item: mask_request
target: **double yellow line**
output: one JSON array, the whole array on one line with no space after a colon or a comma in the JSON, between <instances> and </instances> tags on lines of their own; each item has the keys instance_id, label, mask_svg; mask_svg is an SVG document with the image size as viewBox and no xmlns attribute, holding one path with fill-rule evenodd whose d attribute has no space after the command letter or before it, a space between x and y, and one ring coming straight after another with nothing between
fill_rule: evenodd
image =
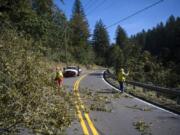
<instances>
[{"instance_id":1,"label":"double yellow line","mask_svg":"<svg viewBox=\"0 0 180 135\"><path fill-rule=\"evenodd\" d=\"M79 90L79 85L80 81L87 75L84 75L78 79L75 83L73 88L74 92L75 95L77 100L76 101L76 108L78 117L80 121L80 122L84 135L90 135L88 130L88 126L87 128L85 120L87 121L87 125L89 126L91 130L93 135L99 135L91 119L90 118L89 114L86 111L85 113L85 108L82 101L80 97Z\"/></svg>"}]
</instances>

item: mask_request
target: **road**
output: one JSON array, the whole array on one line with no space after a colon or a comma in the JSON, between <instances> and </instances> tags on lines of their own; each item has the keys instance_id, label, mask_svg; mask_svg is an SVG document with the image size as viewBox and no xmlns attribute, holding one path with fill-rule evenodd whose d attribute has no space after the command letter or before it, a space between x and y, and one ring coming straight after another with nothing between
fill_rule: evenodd
<instances>
[{"instance_id":1,"label":"road","mask_svg":"<svg viewBox=\"0 0 180 135\"><path fill-rule=\"evenodd\" d=\"M114 89L103 80L103 73L102 75L103 70L96 70L89 74L85 73L80 77L71 78L65 79L64 82L68 89L78 93L77 96L77 100L82 104L76 107L78 115L78 120L74 121L71 126L66 131L68 135L84 135L82 134L97 135L140 135L141 133L133 124L142 121L146 123L150 127L146 130L145 134L160 135L179 135L180 131L180 116L169 112L157 107L137 99L126 96L122 96L114 99L112 95L116 94ZM111 112L97 111L90 111L87 113L82 111L84 106L86 106L85 99L81 100L81 90L88 89L94 93L102 93L111 99L111 102L107 105L111 107ZM88 116L89 120L85 117Z\"/></svg>"}]
</instances>

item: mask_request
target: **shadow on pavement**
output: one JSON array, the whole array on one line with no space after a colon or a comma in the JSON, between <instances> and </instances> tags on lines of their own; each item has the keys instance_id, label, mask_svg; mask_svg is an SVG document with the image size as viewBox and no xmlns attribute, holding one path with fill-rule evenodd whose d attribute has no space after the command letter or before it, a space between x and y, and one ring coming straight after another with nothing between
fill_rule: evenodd
<instances>
[{"instance_id":1,"label":"shadow on pavement","mask_svg":"<svg viewBox=\"0 0 180 135\"><path fill-rule=\"evenodd\" d=\"M97 93L108 94L114 94L119 92L112 90L114 89L102 89L102 91L97 91Z\"/></svg>"},{"instance_id":2,"label":"shadow on pavement","mask_svg":"<svg viewBox=\"0 0 180 135\"><path fill-rule=\"evenodd\" d=\"M103 73L92 73L88 75L92 76L96 76L99 77L103 75Z\"/></svg>"}]
</instances>

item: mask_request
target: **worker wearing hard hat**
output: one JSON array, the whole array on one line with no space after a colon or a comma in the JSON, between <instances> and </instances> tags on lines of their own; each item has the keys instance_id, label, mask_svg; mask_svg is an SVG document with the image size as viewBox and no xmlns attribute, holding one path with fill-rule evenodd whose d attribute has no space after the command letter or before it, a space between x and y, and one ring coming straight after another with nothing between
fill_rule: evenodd
<instances>
[{"instance_id":1,"label":"worker wearing hard hat","mask_svg":"<svg viewBox=\"0 0 180 135\"><path fill-rule=\"evenodd\" d=\"M119 89L123 92L124 92L124 83L126 79L127 78L125 77L129 75L129 71L128 73L125 73L123 68L120 68L120 69L117 75L118 80L120 87L119 85Z\"/></svg>"}]
</instances>

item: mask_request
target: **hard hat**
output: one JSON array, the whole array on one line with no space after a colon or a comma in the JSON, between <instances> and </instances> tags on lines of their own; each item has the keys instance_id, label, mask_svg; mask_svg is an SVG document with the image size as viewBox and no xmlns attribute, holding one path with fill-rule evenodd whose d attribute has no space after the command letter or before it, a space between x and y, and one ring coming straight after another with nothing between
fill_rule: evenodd
<instances>
[{"instance_id":1,"label":"hard hat","mask_svg":"<svg viewBox=\"0 0 180 135\"><path fill-rule=\"evenodd\" d=\"M60 70L60 67L58 66L57 65L56 70Z\"/></svg>"},{"instance_id":2,"label":"hard hat","mask_svg":"<svg viewBox=\"0 0 180 135\"><path fill-rule=\"evenodd\" d=\"M124 72L124 69L123 68L119 69L122 71L120 72Z\"/></svg>"}]
</instances>

